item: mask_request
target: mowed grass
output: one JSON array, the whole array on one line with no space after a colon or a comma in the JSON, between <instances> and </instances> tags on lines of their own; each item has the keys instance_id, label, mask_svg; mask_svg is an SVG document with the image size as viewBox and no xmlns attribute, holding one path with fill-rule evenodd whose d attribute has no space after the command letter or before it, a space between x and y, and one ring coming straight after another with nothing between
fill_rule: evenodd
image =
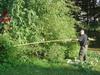
<instances>
[{"instance_id":1,"label":"mowed grass","mask_svg":"<svg viewBox=\"0 0 100 75\"><path fill-rule=\"evenodd\" d=\"M21 64L14 66L16 65L12 66L11 65L4 63L6 64L1 64L0 67L0 75L100 75L100 59L99 61L100 57L100 52L96 52L93 51L91 52L88 53L89 58L88 56L88 61L86 61L90 63L78 64L67 64L67 61L62 63L49 63L48 61L44 60L38 60L32 61L35 63L25 64Z\"/></svg>"}]
</instances>

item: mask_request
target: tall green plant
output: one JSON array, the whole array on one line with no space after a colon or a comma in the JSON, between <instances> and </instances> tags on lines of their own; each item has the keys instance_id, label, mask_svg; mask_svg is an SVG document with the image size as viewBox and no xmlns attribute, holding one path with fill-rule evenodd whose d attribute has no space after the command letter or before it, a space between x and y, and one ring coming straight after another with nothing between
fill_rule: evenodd
<instances>
[{"instance_id":1,"label":"tall green plant","mask_svg":"<svg viewBox=\"0 0 100 75\"><path fill-rule=\"evenodd\" d=\"M12 7L8 7L10 14L12 18L12 22L10 24L13 28L12 30L7 32L7 34L11 36L13 41L16 45L18 44L22 44L32 42L36 42L52 40L62 40L72 38L76 38L76 33L74 27L76 22L77 22L73 17L73 13L76 12L76 8L73 3L69 0L14 0L12 4L11 3ZM16 55L17 53L16 51L14 51L15 55L15 57L17 56L21 56L23 59L24 60L23 56L25 56L29 58L30 60L30 54L31 56L32 57L38 57L38 59L41 55L43 59L44 58L48 60L55 61L64 60L64 59L67 55L65 55L65 53L67 54L67 52L69 57L70 56L73 54L70 54L74 52L78 49L75 49L75 47L73 43L70 44L71 48L65 46L69 46L69 44L67 43L47 43L43 44L38 44L31 46L25 46L28 47L24 49L23 45L21 48L19 48L18 53L18 55ZM69 50L69 54L68 51L68 49ZM22 51L21 49L22 48ZM56 54L58 55L55 55Z\"/></svg>"}]
</instances>

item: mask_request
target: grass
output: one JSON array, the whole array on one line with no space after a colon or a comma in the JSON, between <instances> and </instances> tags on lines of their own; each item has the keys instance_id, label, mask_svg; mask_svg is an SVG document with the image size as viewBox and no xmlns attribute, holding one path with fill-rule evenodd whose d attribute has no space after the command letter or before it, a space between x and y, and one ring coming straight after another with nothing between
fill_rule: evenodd
<instances>
[{"instance_id":1,"label":"grass","mask_svg":"<svg viewBox=\"0 0 100 75\"><path fill-rule=\"evenodd\" d=\"M78 64L67 64L66 62L60 63L50 63L45 60L35 60L34 63L26 64L20 64L15 66L15 65L13 66L9 64L7 64L5 63L0 65L0 75L100 75L100 66L99 68L100 64L100 57L99 53L100 54L99 52L89 51L88 56L89 56L88 61L88 63L80 64L82 63Z\"/></svg>"}]
</instances>

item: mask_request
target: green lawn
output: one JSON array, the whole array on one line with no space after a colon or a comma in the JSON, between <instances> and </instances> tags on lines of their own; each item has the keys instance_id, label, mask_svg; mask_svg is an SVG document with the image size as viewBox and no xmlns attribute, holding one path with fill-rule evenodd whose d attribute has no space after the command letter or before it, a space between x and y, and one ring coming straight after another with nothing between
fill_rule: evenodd
<instances>
[{"instance_id":1,"label":"green lawn","mask_svg":"<svg viewBox=\"0 0 100 75\"><path fill-rule=\"evenodd\" d=\"M82 63L78 64L67 64L67 62L59 63L49 63L45 60L39 61L41 60L35 60L34 63L30 64L21 64L12 66L8 64L1 64L0 67L0 75L100 75L100 60L99 62L100 57L99 52L97 52L91 51L93 52L89 52L88 54L89 58L88 56L88 60L87 62L89 63L80 64Z\"/></svg>"}]
</instances>

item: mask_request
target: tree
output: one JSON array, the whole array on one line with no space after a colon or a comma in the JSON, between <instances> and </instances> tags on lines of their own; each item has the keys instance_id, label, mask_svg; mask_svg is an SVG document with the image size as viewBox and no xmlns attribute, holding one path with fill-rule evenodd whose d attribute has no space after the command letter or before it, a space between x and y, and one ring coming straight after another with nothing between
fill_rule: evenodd
<instances>
[{"instance_id":1,"label":"tree","mask_svg":"<svg viewBox=\"0 0 100 75\"><path fill-rule=\"evenodd\" d=\"M8 7L10 14L11 15L13 20L10 24L13 28L11 31L6 32L8 36L9 34L15 44L20 44L32 42L48 41L53 40L62 40L72 38L76 38L76 33L75 28L74 28L77 21L72 17L74 17L73 13L77 12L78 10L77 11L74 9L78 8L74 6L74 2L72 2L69 0L14 0L12 4L12 8L10 7ZM13 51L12 55L15 52L16 55L12 57L14 57L18 58L18 54L19 56L21 55L20 59L26 60L22 58L24 57L25 55L26 59L31 57L35 57L42 58L40 57L53 61L60 61L64 60L65 57L72 57L76 56L77 50L77 43L67 42L62 42L56 43L56 42L54 43L50 43L38 44L31 46L23 46L18 49L19 50ZM9 3L8 5L10 5Z\"/></svg>"},{"instance_id":2,"label":"tree","mask_svg":"<svg viewBox=\"0 0 100 75\"><path fill-rule=\"evenodd\" d=\"M100 34L99 36L100 30L100 13L99 15L100 9L100 0L75 0L76 3L79 7L80 5L81 10L78 14L77 18L78 18L79 21L81 21L81 23L79 23L77 28L80 27L78 28L82 28L86 30L87 32L89 37L91 37L96 38L96 42L92 45L93 48L95 44L96 47L99 47L100 42L99 44L100 40L99 42Z\"/></svg>"}]
</instances>

